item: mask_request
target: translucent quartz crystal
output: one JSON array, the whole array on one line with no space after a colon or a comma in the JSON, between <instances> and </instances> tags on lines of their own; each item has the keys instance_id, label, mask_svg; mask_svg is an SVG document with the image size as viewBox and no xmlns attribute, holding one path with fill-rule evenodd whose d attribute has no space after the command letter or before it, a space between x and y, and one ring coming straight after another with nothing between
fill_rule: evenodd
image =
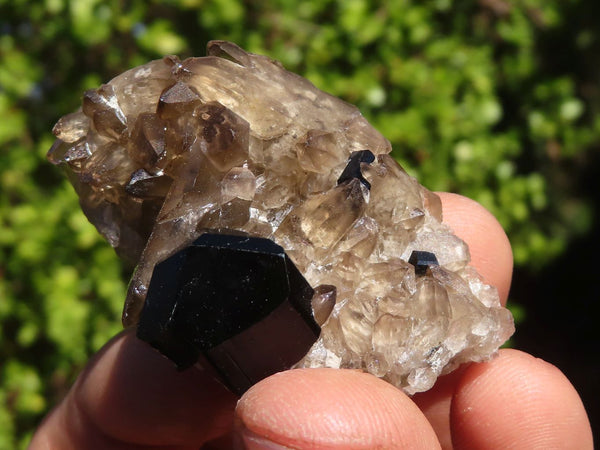
<instances>
[{"instance_id":1,"label":"translucent quartz crystal","mask_svg":"<svg viewBox=\"0 0 600 450\"><path fill-rule=\"evenodd\" d=\"M469 265L469 248L442 223L440 198L417 183L389 155L390 143L370 126L355 107L321 91L267 57L251 54L228 42L215 41L208 44L208 57L181 60L170 56L127 71L101 87L85 93L81 110L61 118L53 130L58 139L47 155L52 162L64 165L77 191L85 214L123 258L137 265L129 289L122 321L127 327L137 324L154 266L207 232L240 233L269 238L282 247L315 291L313 302L315 320L323 326L319 339L297 366L356 368L371 372L412 394L429 389L439 375L451 371L463 362L487 360L514 331L511 314L500 305L496 289L487 285Z\"/></svg>"}]
</instances>

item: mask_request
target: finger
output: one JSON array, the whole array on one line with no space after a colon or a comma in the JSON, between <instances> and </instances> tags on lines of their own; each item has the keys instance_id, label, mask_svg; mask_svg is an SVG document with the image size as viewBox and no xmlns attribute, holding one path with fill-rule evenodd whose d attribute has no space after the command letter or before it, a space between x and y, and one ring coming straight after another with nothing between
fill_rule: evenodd
<instances>
[{"instance_id":1,"label":"finger","mask_svg":"<svg viewBox=\"0 0 600 450\"><path fill-rule=\"evenodd\" d=\"M468 366L453 399L451 411L451 423L454 447L458 449L539 448L593 449L591 429L584 407L576 391L564 375L555 366L516 350L506 349L501 351L500 356L490 362Z\"/></svg>"},{"instance_id":2,"label":"finger","mask_svg":"<svg viewBox=\"0 0 600 450\"><path fill-rule=\"evenodd\" d=\"M502 304L506 303L512 277L513 259L510 243L503 229L495 217L486 209L478 203L468 198L456 194L437 192L442 201L443 215L443 222L450 226L453 231L468 244L471 256L471 263L490 285L495 286L498 290Z\"/></svg>"},{"instance_id":3,"label":"finger","mask_svg":"<svg viewBox=\"0 0 600 450\"><path fill-rule=\"evenodd\" d=\"M132 444L160 446L191 446L197 448L205 442L229 431L231 426L235 397L214 379L211 373L193 368L185 371L177 371L172 362L162 356L147 344L137 339L130 329L122 333L106 345L88 365L65 399L51 414L37 432L32 443L32 448L122 448L137 448ZM42 443L52 443L44 447Z\"/></svg>"},{"instance_id":4,"label":"finger","mask_svg":"<svg viewBox=\"0 0 600 450\"><path fill-rule=\"evenodd\" d=\"M512 251L507 236L498 222L492 214L475 201L456 194L437 192L442 201L444 222L460 237L469 245L471 256L471 263L484 278L489 283L497 287L501 301L504 305L507 299L511 281L513 264ZM460 370L439 378L433 389L426 392L414 395L413 399L423 412L434 428L443 448L452 448L450 424L450 407L453 394L460 379Z\"/></svg>"},{"instance_id":5,"label":"finger","mask_svg":"<svg viewBox=\"0 0 600 450\"><path fill-rule=\"evenodd\" d=\"M415 394L412 399L422 412L430 423L435 432L442 449L452 449L452 438L450 424L450 409L453 396L461 376L467 365L463 365L452 373L439 377L433 388L425 392Z\"/></svg>"},{"instance_id":6,"label":"finger","mask_svg":"<svg viewBox=\"0 0 600 450\"><path fill-rule=\"evenodd\" d=\"M249 390L241 399L236 410L239 437L247 448L281 448L274 445L295 448L344 449L397 448L440 448L435 435L430 425L409 397L391 385L371 375L352 370L318 369L298 369L277 374L260 382Z\"/></svg>"}]
</instances>

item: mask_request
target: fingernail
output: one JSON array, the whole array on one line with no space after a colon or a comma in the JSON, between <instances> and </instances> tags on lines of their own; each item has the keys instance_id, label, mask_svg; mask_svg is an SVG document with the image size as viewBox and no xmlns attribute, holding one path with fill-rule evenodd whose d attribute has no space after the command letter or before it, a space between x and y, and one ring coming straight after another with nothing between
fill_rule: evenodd
<instances>
[{"instance_id":1,"label":"fingernail","mask_svg":"<svg viewBox=\"0 0 600 450\"><path fill-rule=\"evenodd\" d=\"M274 442L249 430L242 425L242 426L238 428L234 436L234 448L240 450L292 450L294 449Z\"/></svg>"}]
</instances>

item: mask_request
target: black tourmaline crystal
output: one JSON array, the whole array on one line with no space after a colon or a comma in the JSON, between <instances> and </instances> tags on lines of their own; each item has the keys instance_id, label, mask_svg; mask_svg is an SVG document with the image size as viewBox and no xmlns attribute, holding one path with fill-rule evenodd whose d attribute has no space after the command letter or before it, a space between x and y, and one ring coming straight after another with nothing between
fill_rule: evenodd
<instances>
[{"instance_id":1,"label":"black tourmaline crystal","mask_svg":"<svg viewBox=\"0 0 600 450\"><path fill-rule=\"evenodd\" d=\"M320 330L312 315L311 304L313 290L293 264L280 246L268 239L224 234L203 234L192 244L157 265L154 270L147 297L137 329L138 338L148 342L173 361L182 370L196 363L201 353L212 363L230 389L240 394L262 378L290 367L301 359L318 337Z\"/></svg>"},{"instance_id":2,"label":"black tourmaline crystal","mask_svg":"<svg viewBox=\"0 0 600 450\"><path fill-rule=\"evenodd\" d=\"M370 190L370 184L363 176L361 169L361 163L367 163L369 164L374 162L375 158L374 154L369 150L362 150L360 151L352 152L349 158L346 166L337 181L337 185L353 179L358 179Z\"/></svg>"},{"instance_id":3,"label":"black tourmaline crystal","mask_svg":"<svg viewBox=\"0 0 600 450\"><path fill-rule=\"evenodd\" d=\"M434 253L429 252L425 251L413 251L409 259L409 263L415 267L415 275L420 276L425 275L428 267L434 265L439 265L438 261Z\"/></svg>"}]
</instances>

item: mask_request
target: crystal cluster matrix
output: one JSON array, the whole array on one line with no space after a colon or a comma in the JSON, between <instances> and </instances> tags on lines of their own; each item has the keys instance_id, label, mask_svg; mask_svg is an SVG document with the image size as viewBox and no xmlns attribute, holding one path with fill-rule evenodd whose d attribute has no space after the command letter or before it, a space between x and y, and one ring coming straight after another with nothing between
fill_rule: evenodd
<instances>
[{"instance_id":1,"label":"crystal cluster matrix","mask_svg":"<svg viewBox=\"0 0 600 450\"><path fill-rule=\"evenodd\" d=\"M500 305L498 294L470 267L468 247L443 224L440 199L413 179L389 155L391 144L362 117L357 108L317 89L309 81L284 69L278 61L246 52L231 42L215 41L208 44L207 56L182 60L170 56L127 71L101 87L85 92L81 109L60 119L53 130L57 138L47 157L54 163L64 165L86 215L122 257L137 266L130 285L123 315L124 326L134 326L140 317L154 266L207 232L238 233L270 239L283 248L314 290L312 305L322 334L297 367L359 368L382 378L412 394L429 389L438 377L465 362L487 360L514 331L511 313Z\"/></svg>"}]
</instances>

